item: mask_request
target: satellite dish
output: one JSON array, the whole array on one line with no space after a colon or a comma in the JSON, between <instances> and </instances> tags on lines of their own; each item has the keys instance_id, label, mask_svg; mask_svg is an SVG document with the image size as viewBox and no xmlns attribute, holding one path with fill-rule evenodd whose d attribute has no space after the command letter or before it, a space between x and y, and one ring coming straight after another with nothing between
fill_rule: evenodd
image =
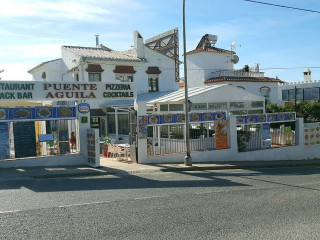
<instances>
[{"instance_id":1,"label":"satellite dish","mask_svg":"<svg viewBox=\"0 0 320 240\"><path fill-rule=\"evenodd\" d=\"M239 61L239 57L236 55L232 55L231 60L232 63L237 64Z\"/></svg>"}]
</instances>

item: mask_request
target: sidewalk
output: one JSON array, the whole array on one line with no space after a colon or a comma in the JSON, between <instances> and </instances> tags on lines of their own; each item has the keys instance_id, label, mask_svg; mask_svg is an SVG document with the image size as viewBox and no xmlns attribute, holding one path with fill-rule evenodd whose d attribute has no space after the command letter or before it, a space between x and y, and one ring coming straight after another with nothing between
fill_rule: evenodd
<instances>
[{"instance_id":1,"label":"sidewalk","mask_svg":"<svg viewBox=\"0 0 320 240\"><path fill-rule=\"evenodd\" d=\"M114 160L110 160L106 161L102 161L103 166L100 168L94 168L87 166L48 167L39 167L17 168L0 168L0 181L13 179L17 180L32 179L39 179L52 178L67 177L96 176L110 174L118 174L116 175L131 174L161 172L194 171L209 170L238 169L267 168L288 167L311 166L320 166L320 160L303 160L295 161L291 160L283 161L261 161L225 162L199 163L195 163L191 166L186 166L183 164L139 164L127 162L122 162Z\"/></svg>"}]
</instances>

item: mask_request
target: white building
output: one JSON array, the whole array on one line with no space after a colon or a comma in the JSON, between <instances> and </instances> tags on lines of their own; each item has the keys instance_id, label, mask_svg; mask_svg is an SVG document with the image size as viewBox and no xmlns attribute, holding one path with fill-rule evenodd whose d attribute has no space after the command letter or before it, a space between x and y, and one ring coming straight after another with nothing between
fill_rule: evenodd
<instances>
[{"instance_id":1,"label":"white building","mask_svg":"<svg viewBox=\"0 0 320 240\"><path fill-rule=\"evenodd\" d=\"M315 81L317 80L312 81L311 76L311 71L307 68L306 68L303 73L303 80L302 82L298 82L284 83L280 84L278 89L279 93L279 99L283 101L281 102L284 104L289 104L293 105L295 103L303 101L319 101L320 99L320 81Z\"/></svg>"},{"instance_id":2,"label":"white building","mask_svg":"<svg viewBox=\"0 0 320 240\"><path fill-rule=\"evenodd\" d=\"M153 95L152 93L156 93L156 98L171 91L176 91L179 87L179 83L175 81L175 60L148 47L144 43L143 38L138 31L134 31L134 47L126 51L116 51L99 44L99 40L97 35L96 42L96 47L62 46L61 51L61 58L43 63L28 71L32 74L33 80L42 81L66 81L89 82L135 82L139 101L141 94L143 98L151 99ZM126 136L129 134L129 116L128 111L134 107L134 100L115 101L89 101L91 108L91 127L99 128L100 132L100 136L110 135L117 139L122 138L121 135ZM63 102L59 104L71 104Z\"/></svg>"},{"instance_id":3,"label":"white building","mask_svg":"<svg viewBox=\"0 0 320 240\"><path fill-rule=\"evenodd\" d=\"M259 72L259 65L250 68L247 64L243 69L237 70L234 69L234 65L238 62L239 58L234 51L227 50L215 47L217 39L216 35L213 42L211 38L214 36L206 34L202 38L197 46L194 50L187 52L188 87L204 86L218 84L229 84L243 89L254 94L264 96L269 102L278 103L278 84L284 82L276 78L265 77L263 72Z\"/></svg>"}]
</instances>

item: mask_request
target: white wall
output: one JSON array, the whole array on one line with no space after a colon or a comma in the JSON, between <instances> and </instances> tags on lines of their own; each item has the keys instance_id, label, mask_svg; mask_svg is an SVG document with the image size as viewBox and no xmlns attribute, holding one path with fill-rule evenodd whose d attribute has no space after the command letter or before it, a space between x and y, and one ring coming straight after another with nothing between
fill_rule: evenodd
<instances>
[{"instance_id":1,"label":"white wall","mask_svg":"<svg viewBox=\"0 0 320 240\"><path fill-rule=\"evenodd\" d=\"M43 72L45 72L46 76L46 81L61 81L62 79L62 69L63 63L62 59L59 59L57 60L45 63L35 71L32 75L33 76L33 80L38 81L44 81L44 79L42 77Z\"/></svg>"},{"instance_id":2,"label":"white wall","mask_svg":"<svg viewBox=\"0 0 320 240\"><path fill-rule=\"evenodd\" d=\"M297 119L296 124L296 146L292 146L266 149L261 149L257 151L242 152L238 152L237 141L236 121L234 116L230 115L229 123L229 133L228 137L230 142L229 149L198 152L192 152L191 154L193 162L227 161L261 161L284 160L303 160L320 158L320 146L318 145L304 147L304 132L303 119ZM185 153L152 157L148 156L146 151L147 146L139 143L139 163L183 163L184 159ZM146 144L146 140L144 139L141 141Z\"/></svg>"},{"instance_id":3,"label":"white wall","mask_svg":"<svg viewBox=\"0 0 320 240\"><path fill-rule=\"evenodd\" d=\"M22 167L26 167L55 166L64 166L81 165L85 165L87 162L85 158L79 153L80 154L70 154L55 156L39 157L20 159L8 160L4 160L0 161L0 168L9 168Z\"/></svg>"},{"instance_id":4,"label":"white wall","mask_svg":"<svg viewBox=\"0 0 320 240\"><path fill-rule=\"evenodd\" d=\"M188 87L195 87L204 86L204 81L210 79L213 72L220 70L233 70L233 64L230 60L231 54L211 53L213 52L202 52L194 54L187 55L187 63L188 75L187 73L188 81Z\"/></svg>"},{"instance_id":5,"label":"white wall","mask_svg":"<svg viewBox=\"0 0 320 240\"><path fill-rule=\"evenodd\" d=\"M264 82L246 82L238 81L240 82L232 81L227 81L225 82L221 82L217 83L205 84L208 86L212 85L229 84L236 87L244 87L247 92L252 93L259 96L262 96L260 90L261 87L269 87L270 89L270 101L273 103L279 103L279 96L278 83L276 82L272 83Z\"/></svg>"}]
</instances>

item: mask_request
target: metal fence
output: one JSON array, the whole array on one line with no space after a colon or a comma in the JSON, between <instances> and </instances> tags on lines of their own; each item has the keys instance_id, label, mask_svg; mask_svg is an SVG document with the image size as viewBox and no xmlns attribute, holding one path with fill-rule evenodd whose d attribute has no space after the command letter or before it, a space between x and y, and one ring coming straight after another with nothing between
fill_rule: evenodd
<instances>
[{"instance_id":1,"label":"metal fence","mask_svg":"<svg viewBox=\"0 0 320 240\"><path fill-rule=\"evenodd\" d=\"M148 154L149 156L164 155L164 154L181 153L186 151L186 142L184 136L184 124L180 124L176 125L148 126L148 136L147 140ZM204 151L211 150L215 149L215 139L214 122L210 122L204 123L191 124L189 129L190 133L190 151Z\"/></svg>"},{"instance_id":2,"label":"metal fence","mask_svg":"<svg viewBox=\"0 0 320 240\"><path fill-rule=\"evenodd\" d=\"M245 151L250 151L268 148L274 148L279 147L292 146L296 145L295 140L295 131L290 128L287 131L285 125L281 125L280 127L274 128L270 128L270 139L263 139L261 132L261 125L250 125L238 127L238 150L242 152ZM270 143L264 145L264 141L269 141Z\"/></svg>"}]
</instances>

